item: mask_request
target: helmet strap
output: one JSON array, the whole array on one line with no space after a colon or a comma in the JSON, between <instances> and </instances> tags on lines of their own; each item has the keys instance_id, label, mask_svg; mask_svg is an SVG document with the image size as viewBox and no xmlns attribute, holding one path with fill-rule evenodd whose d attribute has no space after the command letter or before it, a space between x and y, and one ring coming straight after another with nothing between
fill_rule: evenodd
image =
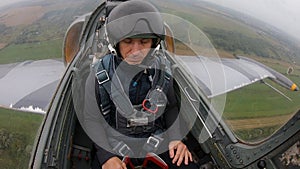
<instances>
[{"instance_id":1,"label":"helmet strap","mask_svg":"<svg viewBox=\"0 0 300 169\"><path fill-rule=\"evenodd\" d=\"M160 44L157 44L157 45L153 51L152 50L151 56L153 56L158 52L160 48Z\"/></svg>"},{"instance_id":2,"label":"helmet strap","mask_svg":"<svg viewBox=\"0 0 300 169\"><path fill-rule=\"evenodd\" d=\"M104 29L105 33L104 34L105 38L108 43L108 46L107 46L111 54L115 55L116 57L117 53L116 50L113 46L109 40L107 30L106 24L104 24Z\"/></svg>"}]
</instances>

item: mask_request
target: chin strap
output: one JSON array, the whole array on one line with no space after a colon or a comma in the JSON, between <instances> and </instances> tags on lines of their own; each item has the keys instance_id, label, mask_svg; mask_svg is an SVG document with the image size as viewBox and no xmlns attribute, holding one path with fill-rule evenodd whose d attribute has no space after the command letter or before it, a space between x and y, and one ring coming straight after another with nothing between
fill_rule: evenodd
<instances>
[{"instance_id":1,"label":"chin strap","mask_svg":"<svg viewBox=\"0 0 300 169\"><path fill-rule=\"evenodd\" d=\"M115 57L117 54L117 53L114 47L109 43L108 46L108 48L111 54L113 54Z\"/></svg>"}]
</instances>

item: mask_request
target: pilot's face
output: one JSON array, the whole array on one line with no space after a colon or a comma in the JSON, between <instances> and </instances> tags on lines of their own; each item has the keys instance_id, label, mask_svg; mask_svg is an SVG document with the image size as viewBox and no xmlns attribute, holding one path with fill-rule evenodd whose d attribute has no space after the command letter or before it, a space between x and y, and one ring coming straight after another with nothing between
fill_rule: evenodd
<instances>
[{"instance_id":1,"label":"pilot's face","mask_svg":"<svg viewBox=\"0 0 300 169\"><path fill-rule=\"evenodd\" d=\"M127 38L120 41L119 46L120 53L122 56L122 57L128 64L133 65L140 64L147 55L151 48L152 44L152 39L136 38Z\"/></svg>"}]
</instances>

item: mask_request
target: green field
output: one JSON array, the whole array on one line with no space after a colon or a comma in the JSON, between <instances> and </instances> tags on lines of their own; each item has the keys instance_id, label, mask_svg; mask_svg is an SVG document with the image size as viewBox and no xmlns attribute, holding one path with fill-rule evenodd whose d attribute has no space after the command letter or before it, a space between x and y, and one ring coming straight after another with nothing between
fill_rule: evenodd
<instances>
[{"instance_id":1,"label":"green field","mask_svg":"<svg viewBox=\"0 0 300 169\"><path fill-rule=\"evenodd\" d=\"M264 84L259 82L242 88L235 91L231 92L226 95L226 106L223 115L223 117L227 123L232 129L237 136L237 137L246 142L254 143L261 141L270 136L275 132L291 118L296 112L300 110L300 97L299 92L293 92L283 88L269 80L266 80L267 82L281 91L293 101L289 100L272 89ZM297 84L300 84L298 77Z\"/></svg>"},{"instance_id":2,"label":"green field","mask_svg":"<svg viewBox=\"0 0 300 169\"><path fill-rule=\"evenodd\" d=\"M44 115L17 111L8 109L0 108L0 163L1 169L27 169L32 149L32 146L38 130L42 121Z\"/></svg>"},{"instance_id":3,"label":"green field","mask_svg":"<svg viewBox=\"0 0 300 169\"><path fill-rule=\"evenodd\" d=\"M299 104L300 102L300 97L298 92L287 91L286 95L292 99L292 101L290 101L269 87L259 82L258 83L247 86L227 94L226 100L227 104L223 115L224 115L226 119L242 119L249 118L270 117L274 116L285 115L295 113L296 110L300 108ZM267 82L272 84L282 91L286 91L287 90L271 82Z\"/></svg>"},{"instance_id":4,"label":"green field","mask_svg":"<svg viewBox=\"0 0 300 169\"><path fill-rule=\"evenodd\" d=\"M54 40L44 41L41 42L33 43L17 44L11 45L1 50L0 51L0 64L2 64L18 62L29 60L37 60L53 58L62 58L62 46L63 42L62 39L58 39Z\"/></svg>"}]
</instances>

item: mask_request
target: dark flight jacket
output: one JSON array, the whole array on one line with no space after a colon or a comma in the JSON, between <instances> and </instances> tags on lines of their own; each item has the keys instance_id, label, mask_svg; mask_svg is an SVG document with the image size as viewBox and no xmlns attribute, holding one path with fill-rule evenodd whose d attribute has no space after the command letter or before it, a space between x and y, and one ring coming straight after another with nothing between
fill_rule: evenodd
<instances>
[{"instance_id":1,"label":"dark flight jacket","mask_svg":"<svg viewBox=\"0 0 300 169\"><path fill-rule=\"evenodd\" d=\"M134 65L130 65L124 62L123 63L121 58L111 55L107 55L104 57L110 57L110 62L112 58L116 64L118 76L123 86L125 93L129 93L129 99L133 105L138 105L142 103L152 86L151 82L149 79L149 74L154 73L150 70L145 72L144 69ZM181 136L179 122L176 120L179 114L178 103L175 94L173 84L173 79L172 76L168 83L168 86L166 90L166 95L168 100L166 108L164 113L161 118L158 118L155 122L156 124L152 131L136 133L136 134L123 132L123 134L127 135L131 137L149 137L157 130L161 130L163 131L174 125L167 134L167 136L169 141L176 140L180 140L183 138ZM96 153L101 167L110 157L117 156L113 153L113 147L111 146L109 150L100 147L96 145L97 152ZM117 125L120 127L116 130L126 126L124 119L115 119L116 110L114 105L112 105L112 109L109 114L110 118L108 123L113 127ZM98 133L103 136L104 142L106 141L105 137L110 137L108 133ZM98 93L97 80L95 80L96 82L95 92ZM118 66L122 61L122 65L123 66L118 67ZM112 72L108 72L112 77ZM128 77L134 77L133 79L129 79ZM96 96L100 96L97 93ZM98 130L101 131L106 131L104 130ZM175 125L172 124L175 122Z\"/></svg>"}]
</instances>

